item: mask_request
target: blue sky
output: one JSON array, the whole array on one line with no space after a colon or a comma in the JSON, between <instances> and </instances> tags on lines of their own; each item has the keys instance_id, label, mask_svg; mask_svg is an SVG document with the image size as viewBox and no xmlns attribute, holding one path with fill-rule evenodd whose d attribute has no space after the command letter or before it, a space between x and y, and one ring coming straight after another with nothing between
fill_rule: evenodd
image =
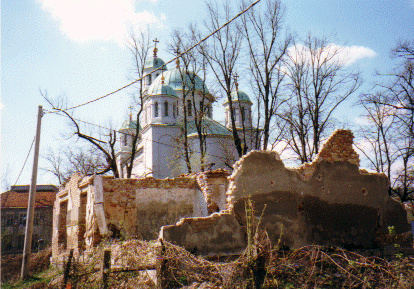
<instances>
[{"instance_id":1,"label":"blue sky","mask_svg":"<svg viewBox=\"0 0 414 289\"><path fill-rule=\"evenodd\" d=\"M110 92L129 83L130 71L132 64L130 52L123 46L125 34L132 27L150 26L154 36L161 40L159 54L166 62L171 57L165 50L171 29L184 27L191 21L200 21L205 17L204 0L185 1L159 0L18 0L2 0L1 5L1 41L1 175L8 169L11 186L15 183L28 152L35 133L37 106L49 107L40 95L39 89L47 90L49 96L53 98L65 94L71 106L82 103ZM398 40L414 39L414 0L343 1L339 0L320 1L302 0L286 0L285 27L300 37L304 37L309 32L319 36L331 36L332 42L345 47L355 61L351 66L360 70L365 82L359 93L366 91L371 87L372 75L376 69L383 72L390 70L395 64L389 57L389 52ZM132 91L127 89L103 100L76 110L75 116L100 125L118 127L127 115ZM44 116L42 122L41 155L50 147L55 148L69 145L71 141L62 140L62 133L67 131L68 122L63 118L49 114ZM352 124L356 115L351 113L356 96L342 106L338 116L344 122ZM31 154L17 184L29 184L33 156ZM38 183L57 183L53 176L39 170ZM214 111L217 119L223 118L219 111ZM41 158L39 167L46 165ZM235 7L240 1L233 0Z\"/></svg>"}]
</instances>

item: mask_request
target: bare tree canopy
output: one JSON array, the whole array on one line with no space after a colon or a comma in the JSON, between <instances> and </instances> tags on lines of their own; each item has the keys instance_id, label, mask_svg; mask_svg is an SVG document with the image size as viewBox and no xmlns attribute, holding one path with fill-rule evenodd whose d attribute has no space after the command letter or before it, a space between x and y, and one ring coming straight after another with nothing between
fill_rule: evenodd
<instances>
[{"instance_id":1,"label":"bare tree canopy","mask_svg":"<svg viewBox=\"0 0 414 289\"><path fill-rule=\"evenodd\" d=\"M288 108L282 117L288 122L291 136L291 147L302 163L311 161L314 156L319 152L320 143L329 126L332 122L332 116L338 106L357 90L361 84L361 80L358 72L349 70L346 66L346 61L341 53L341 48L330 44L327 38L317 38L309 35L303 43L295 43L288 51L285 66L287 77L287 87L290 93L290 98L287 104Z\"/></svg>"},{"instance_id":2,"label":"bare tree canopy","mask_svg":"<svg viewBox=\"0 0 414 289\"><path fill-rule=\"evenodd\" d=\"M205 56L207 61L229 104L231 126L235 146L240 157L247 152L247 145L243 144L236 128L235 117L233 107L233 101L231 95L234 85L234 76L236 72L236 67L238 63L242 42L242 35L234 23L231 23L211 36L210 40L203 50ZM204 25L208 32L212 32L218 29L222 23L229 21L232 17L232 11L230 3L227 0L219 4L211 2L207 3L208 17L205 21Z\"/></svg>"},{"instance_id":3,"label":"bare tree canopy","mask_svg":"<svg viewBox=\"0 0 414 289\"><path fill-rule=\"evenodd\" d=\"M100 174L100 172L105 171L106 166L105 161L101 153L95 148L91 146L82 148L69 146L65 148L59 148L57 152L56 152L49 148L48 152L42 156L47 161L47 166L42 169L53 174L58 180L60 184L64 184L73 174L78 173L85 176L96 174Z\"/></svg>"},{"instance_id":4,"label":"bare tree canopy","mask_svg":"<svg viewBox=\"0 0 414 289\"><path fill-rule=\"evenodd\" d=\"M396 67L390 73L377 75L381 80L374 87L375 93L363 94L361 102L370 117L367 119L369 126L368 131L362 130L362 136L370 145L364 150L362 147L361 150L368 158L373 166L377 171L386 173L391 182L390 189L390 194L398 196L403 201L414 201L413 193L414 189L414 98L414 41L399 42L391 52L391 57L399 61Z\"/></svg>"},{"instance_id":5,"label":"bare tree canopy","mask_svg":"<svg viewBox=\"0 0 414 289\"><path fill-rule=\"evenodd\" d=\"M150 44L150 33L148 29L145 31L139 31L138 35L131 32L129 36L126 41L126 46L130 51L133 57L133 63L132 74L135 79L139 79L138 86L133 94L134 101L132 106L136 112L136 121L135 130L130 137L132 138L131 149L130 155L126 165L126 178L131 178L133 166L135 158L137 151L137 145L139 140L140 128L140 123L141 115L143 110L144 94L145 93L143 85L144 79L143 79L145 67L145 64L149 56Z\"/></svg>"},{"instance_id":6,"label":"bare tree canopy","mask_svg":"<svg viewBox=\"0 0 414 289\"><path fill-rule=\"evenodd\" d=\"M46 92L39 91L44 98L51 106L54 112L64 116L70 121L70 125L73 130L71 136L75 136L79 139L84 140L88 144L101 153L105 161L105 167L101 170L96 172L96 174L105 174L111 172L117 179L119 175L116 163L116 151L115 146L117 139L116 135L116 131L111 129L104 132L98 133L98 136L93 136L92 130L90 133L86 133L85 128L81 126L81 122L73 117L73 115L66 111L67 103L66 99L61 97L54 100L49 99Z\"/></svg>"},{"instance_id":7,"label":"bare tree canopy","mask_svg":"<svg viewBox=\"0 0 414 289\"><path fill-rule=\"evenodd\" d=\"M249 68L248 72L253 80L253 89L257 94L258 107L257 111L258 115L258 120L256 138L258 140L260 119L263 114L263 147L265 150L268 146L270 133L271 122L283 102L282 94L283 82L285 75L281 68L283 65L283 59L292 40L292 36L283 34L282 24L285 9L280 0L266 0L264 8L254 7L242 16L239 28L244 37L248 47L249 63ZM248 6L244 2L242 6Z\"/></svg>"}]
</instances>

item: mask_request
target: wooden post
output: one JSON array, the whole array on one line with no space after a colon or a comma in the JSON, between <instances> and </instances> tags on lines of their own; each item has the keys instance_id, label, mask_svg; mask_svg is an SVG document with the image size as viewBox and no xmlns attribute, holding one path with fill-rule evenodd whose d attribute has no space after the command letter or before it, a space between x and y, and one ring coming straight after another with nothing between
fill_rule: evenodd
<instances>
[{"instance_id":1,"label":"wooden post","mask_svg":"<svg viewBox=\"0 0 414 289\"><path fill-rule=\"evenodd\" d=\"M165 258L165 246L163 240L164 239L160 239L160 249L158 253L158 259L156 267L157 283L157 289L162 289L167 288L168 282L166 274L167 272L167 261Z\"/></svg>"},{"instance_id":2,"label":"wooden post","mask_svg":"<svg viewBox=\"0 0 414 289\"><path fill-rule=\"evenodd\" d=\"M111 258L111 251L109 250L105 250L104 253L102 269L102 274L103 288L106 289L108 288L108 277L110 272Z\"/></svg>"},{"instance_id":3,"label":"wooden post","mask_svg":"<svg viewBox=\"0 0 414 289\"><path fill-rule=\"evenodd\" d=\"M68 260L65 266L64 275L64 279L62 289L66 288L66 287L69 277L70 268L73 256L74 249L71 249L69 255Z\"/></svg>"},{"instance_id":4,"label":"wooden post","mask_svg":"<svg viewBox=\"0 0 414 289\"><path fill-rule=\"evenodd\" d=\"M21 275L21 279L27 278L29 273L29 264L31 252L34 213L35 205L36 186L37 178L38 161L39 153L40 136L41 126L41 120L43 113L42 106L38 106L38 114L35 145L33 165L32 172L32 176L30 188L26 219L25 236L24 248L23 253Z\"/></svg>"}]
</instances>

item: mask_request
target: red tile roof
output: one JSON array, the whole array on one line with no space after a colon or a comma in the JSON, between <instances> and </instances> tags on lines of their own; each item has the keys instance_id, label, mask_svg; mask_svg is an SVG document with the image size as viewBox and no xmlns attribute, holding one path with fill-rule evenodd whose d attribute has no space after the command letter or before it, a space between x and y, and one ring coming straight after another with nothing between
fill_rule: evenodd
<instances>
[{"instance_id":1,"label":"red tile roof","mask_svg":"<svg viewBox=\"0 0 414 289\"><path fill-rule=\"evenodd\" d=\"M1 208L27 208L28 204L29 191L18 190L18 192L14 191L9 191L5 192L0 195L1 201ZM35 208L46 207L53 207L53 204L56 198L56 192L54 189L51 191L40 191L36 192L35 203Z\"/></svg>"}]
</instances>

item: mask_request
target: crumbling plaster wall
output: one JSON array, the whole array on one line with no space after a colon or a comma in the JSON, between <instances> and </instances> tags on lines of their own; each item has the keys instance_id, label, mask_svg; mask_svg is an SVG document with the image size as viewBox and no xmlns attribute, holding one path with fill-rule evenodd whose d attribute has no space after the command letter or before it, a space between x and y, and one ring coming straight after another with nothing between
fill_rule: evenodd
<instances>
[{"instance_id":1,"label":"crumbling plaster wall","mask_svg":"<svg viewBox=\"0 0 414 289\"><path fill-rule=\"evenodd\" d=\"M224 209L225 192L229 172L224 170L217 170L209 173L194 174L170 179L155 179L151 177L139 179L114 179L113 177L101 176L84 177L77 174L73 176L58 193L54 206L54 213L52 246L53 258L58 261L58 256L67 253L68 249L74 249L76 255L86 248L94 247L105 237L151 239L157 238L159 230L163 225L174 224L184 217L200 217L209 215L208 208L219 205ZM207 174L206 178L200 175Z\"/></svg>"},{"instance_id":2,"label":"crumbling plaster wall","mask_svg":"<svg viewBox=\"0 0 414 289\"><path fill-rule=\"evenodd\" d=\"M227 192L226 212L219 214L226 218L226 227L240 228L246 225L245 201L250 198L253 202L257 220L261 216L261 223L273 244L280 243L294 249L309 244L332 245L346 247L373 247L378 245L380 234L387 234L387 226L395 226L397 234L409 231L406 214L401 204L391 199L388 195L389 182L385 174L371 173L359 169L359 157L353 148L353 133L348 130L337 130L328 139L312 163L307 163L296 168L286 168L277 153L272 151L253 151L242 157L234 166L234 170L229 179L230 183ZM160 234L166 241L174 242L191 250L208 247L206 243L213 242L220 234L221 227L206 228L210 234L198 229L198 222L207 223L212 216L198 220L183 219L174 226L162 227ZM236 239L230 240L236 244L241 244L242 240ZM233 221L227 216L228 212L236 217ZM220 253L221 249L219 245L213 251Z\"/></svg>"},{"instance_id":3,"label":"crumbling plaster wall","mask_svg":"<svg viewBox=\"0 0 414 289\"><path fill-rule=\"evenodd\" d=\"M207 215L207 205L194 177L181 177L170 179L156 179L150 177L142 179L115 179L103 178L103 202L106 219L108 223L108 229L114 234L120 234L120 237L135 237L145 239L153 239L157 237L160 227L167 224L173 224L178 221L181 217L194 217Z\"/></svg>"},{"instance_id":4,"label":"crumbling plaster wall","mask_svg":"<svg viewBox=\"0 0 414 289\"><path fill-rule=\"evenodd\" d=\"M375 245L378 234L386 231L388 225L397 225L400 233L407 231L408 227L401 204L398 204L388 196L389 179L383 174L375 173L369 173L364 170L359 170L359 160L358 155L353 148L353 133L348 130L337 130L328 139L312 163L305 164L297 168L286 168L276 152L253 151L241 158L236 164L233 173L230 177L230 186L227 192L227 203L228 209L233 211L241 224L245 223L244 201L250 197L255 204L257 216L263 211L263 219L262 223L267 230L272 241L277 241L281 235L284 243L291 247L298 247L309 244L316 244L339 245L345 247L371 247ZM396 224L389 224L395 214L399 220ZM390 206L396 209L390 210Z\"/></svg>"}]
</instances>

